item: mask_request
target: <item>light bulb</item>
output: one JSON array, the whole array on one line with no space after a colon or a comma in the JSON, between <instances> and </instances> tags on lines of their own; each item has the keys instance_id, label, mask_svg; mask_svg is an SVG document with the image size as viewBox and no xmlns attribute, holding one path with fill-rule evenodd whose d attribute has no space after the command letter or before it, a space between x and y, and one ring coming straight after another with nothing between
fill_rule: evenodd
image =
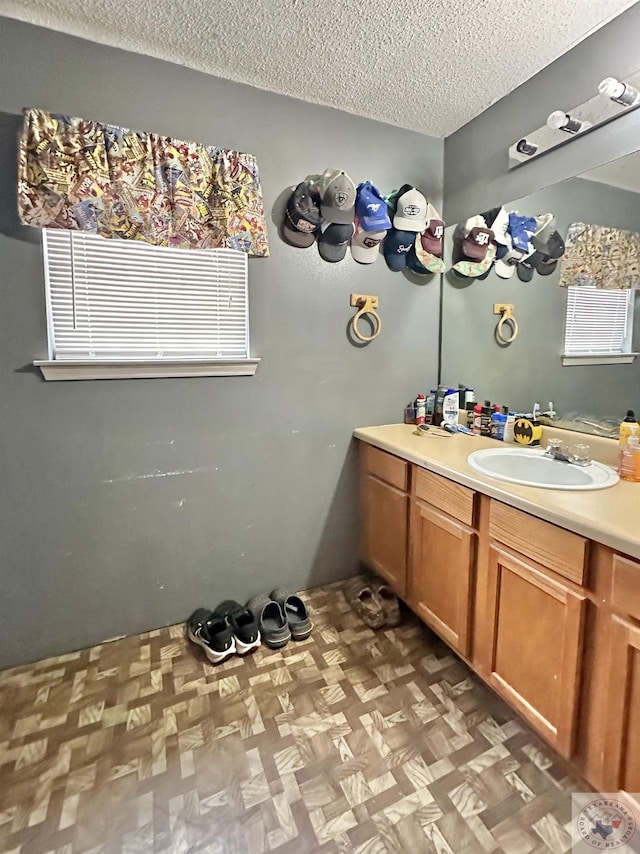
<instances>
[{"instance_id":1,"label":"light bulb","mask_svg":"<svg viewBox=\"0 0 640 854\"><path fill-rule=\"evenodd\" d=\"M552 112L548 117L546 123L549 128L556 130L562 130L570 134L574 134L585 130L592 125L588 122L582 122L573 118L568 114L560 110Z\"/></svg>"},{"instance_id":2,"label":"light bulb","mask_svg":"<svg viewBox=\"0 0 640 854\"><path fill-rule=\"evenodd\" d=\"M640 93L634 88L623 83L612 77L602 80L598 87L599 94L607 97L615 102L624 106L634 106L640 99Z\"/></svg>"}]
</instances>

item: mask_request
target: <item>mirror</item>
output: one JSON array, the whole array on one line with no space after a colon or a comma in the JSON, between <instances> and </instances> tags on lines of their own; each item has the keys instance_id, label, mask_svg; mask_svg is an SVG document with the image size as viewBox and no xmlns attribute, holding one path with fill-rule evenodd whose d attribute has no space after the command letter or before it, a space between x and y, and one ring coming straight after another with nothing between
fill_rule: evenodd
<instances>
[{"instance_id":1,"label":"mirror","mask_svg":"<svg viewBox=\"0 0 640 854\"><path fill-rule=\"evenodd\" d=\"M441 380L455 387L461 382L474 388L477 400L489 399L518 412L530 412L535 401L545 411L552 400L557 414L556 425L616 436L619 423L630 407L640 414L640 358L632 354L640 347L640 307L637 290L605 290L593 287L584 279L585 287L560 287L563 265L565 281L576 265L569 265L569 248L554 270L542 267L546 275L535 272L530 282L521 281L515 271L511 279L500 278L494 264L485 279L456 276L450 266L459 255L464 224L448 227L445 236L445 258L448 270L443 276L441 363ZM503 205L507 211L535 217L550 211L555 216L555 227L568 246L578 240L568 235L570 225L578 223L608 227L636 234L621 237L640 251L640 151ZM496 304L511 305L518 325L518 336L509 344L500 343L495 336L500 317L493 314ZM632 269L631 254L616 253L616 276L626 274ZM607 348L627 351L618 357L593 355ZM619 232L589 232L590 237L612 234L618 239ZM502 330L508 339L512 330L507 324ZM574 358L562 356L570 350Z\"/></svg>"}]
</instances>

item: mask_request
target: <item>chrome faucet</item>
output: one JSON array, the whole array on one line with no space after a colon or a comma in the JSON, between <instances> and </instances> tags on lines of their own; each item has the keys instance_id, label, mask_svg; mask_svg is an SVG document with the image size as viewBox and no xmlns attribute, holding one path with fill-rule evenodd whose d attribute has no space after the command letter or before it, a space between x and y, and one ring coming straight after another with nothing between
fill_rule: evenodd
<instances>
[{"instance_id":1,"label":"chrome faucet","mask_svg":"<svg viewBox=\"0 0 640 854\"><path fill-rule=\"evenodd\" d=\"M559 461L580 466L587 466L591 464L591 459L589 455L589 446L582 444L577 444L571 449L565 447L563 440L559 439L549 439L544 454L546 456Z\"/></svg>"}]
</instances>

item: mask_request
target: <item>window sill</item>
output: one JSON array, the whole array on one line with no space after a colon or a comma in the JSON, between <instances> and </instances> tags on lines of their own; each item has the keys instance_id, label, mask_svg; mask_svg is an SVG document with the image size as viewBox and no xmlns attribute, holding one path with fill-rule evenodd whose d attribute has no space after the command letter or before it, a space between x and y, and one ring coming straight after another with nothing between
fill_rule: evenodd
<instances>
[{"instance_id":1,"label":"window sill","mask_svg":"<svg viewBox=\"0 0 640 854\"><path fill-rule=\"evenodd\" d=\"M623 364L631 364L639 354L635 352L630 353L610 354L582 354L562 355L562 362L563 366L579 366L600 365Z\"/></svg>"},{"instance_id":2,"label":"window sill","mask_svg":"<svg viewBox=\"0 0 640 854\"><path fill-rule=\"evenodd\" d=\"M45 380L52 381L112 379L134 379L218 376L254 376L261 359L251 358L232 360L199 359L151 360L44 360L33 361L34 366L39 367Z\"/></svg>"}]
</instances>

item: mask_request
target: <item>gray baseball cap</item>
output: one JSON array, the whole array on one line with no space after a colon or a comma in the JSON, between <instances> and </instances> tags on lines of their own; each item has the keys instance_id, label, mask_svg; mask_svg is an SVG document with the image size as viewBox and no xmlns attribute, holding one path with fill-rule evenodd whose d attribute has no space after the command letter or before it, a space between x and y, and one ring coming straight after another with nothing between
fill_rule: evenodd
<instances>
[{"instance_id":1,"label":"gray baseball cap","mask_svg":"<svg viewBox=\"0 0 640 854\"><path fill-rule=\"evenodd\" d=\"M323 220L326 222L347 225L353 222L355 214L356 188L353 182L344 171L334 170L327 170L324 174L323 179L324 188L321 209Z\"/></svg>"},{"instance_id":2,"label":"gray baseball cap","mask_svg":"<svg viewBox=\"0 0 640 854\"><path fill-rule=\"evenodd\" d=\"M344 259L350 242L354 233L354 226L352 222L345 224L336 224L338 223L325 224L319 233L317 238L319 254L323 260L332 263L338 262Z\"/></svg>"}]
</instances>

